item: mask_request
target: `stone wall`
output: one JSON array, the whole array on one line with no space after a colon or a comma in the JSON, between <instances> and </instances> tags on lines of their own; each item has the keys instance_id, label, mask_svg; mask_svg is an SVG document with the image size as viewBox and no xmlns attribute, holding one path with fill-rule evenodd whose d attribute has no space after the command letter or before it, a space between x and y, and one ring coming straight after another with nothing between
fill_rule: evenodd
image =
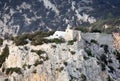
<instances>
[{"instance_id":1,"label":"stone wall","mask_svg":"<svg viewBox=\"0 0 120 81\"><path fill-rule=\"evenodd\" d=\"M114 40L112 34L108 34L100 33L82 33L82 38L88 41L91 41L91 39L96 40L99 44L103 44L112 45Z\"/></svg>"},{"instance_id":2,"label":"stone wall","mask_svg":"<svg viewBox=\"0 0 120 81\"><path fill-rule=\"evenodd\" d=\"M73 40L73 30L67 29L66 29L65 33L66 32L64 39L67 41L72 40Z\"/></svg>"},{"instance_id":3,"label":"stone wall","mask_svg":"<svg viewBox=\"0 0 120 81\"><path fill-rule=\"evenodd\" d=\"M65 37L64 37L66 41L77 39L79 42L81 39L81 31L74 30L67 28L65 32L66 32Z\"/></svg>"},{"instance_id":4,"label":"stone wall","mask_svg":"<svg viewBox=\"0 0 120 81\"><path fill-rule=\"evenodd\" d=\"M77 41L81 41L83 39L84 40L91 41L92 39L97 41L98 43L103 44L111 45L112 47L114 39L112 35L112 34L96 33L81 33L81 31L71 29L67 28L66 31L65 37L64 37L66 41L77 39Z\"/></svg>"}]
</instances>

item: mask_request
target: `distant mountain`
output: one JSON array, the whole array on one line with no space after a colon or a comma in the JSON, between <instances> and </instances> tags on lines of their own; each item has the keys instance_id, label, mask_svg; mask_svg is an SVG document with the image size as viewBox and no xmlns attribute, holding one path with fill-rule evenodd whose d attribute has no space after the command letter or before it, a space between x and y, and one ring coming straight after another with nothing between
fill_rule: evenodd
<instances>
[{"instance_id":1,"label":"distant mountain","mask_svg":"<svg viewBox=\"0 0 120 81\"><path fill-rule=\"evenodd\" d=\"M31 32L37 30L45 30L43 31L52 30L63 30L69 25L73 27L84 25L87 25L95 22L100 19L105 19L119 17L120 15L120 1L118 0L16 0L0 0L0 35L14 34L20 34L26 32Z\"/></svg>"}]
</instances>

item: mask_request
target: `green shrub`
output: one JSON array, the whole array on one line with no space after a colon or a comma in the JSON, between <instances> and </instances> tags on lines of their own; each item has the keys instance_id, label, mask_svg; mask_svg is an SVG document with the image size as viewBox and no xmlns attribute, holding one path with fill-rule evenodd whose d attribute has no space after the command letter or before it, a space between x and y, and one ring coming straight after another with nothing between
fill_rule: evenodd
<instances>
[{"instance_id":1,"label":"green shrub","mask_svg":"<svg viewBox=\"0 0 120 81\"><path fill-rule=\"evenodd\" d=\"M83 55L84 60L88 60L90 58L88 57L84 55L84 57Z\"/></svg>"},{"instance_id":2,"label":"green shrub","mask_svg":"<svg viewBox=\"0 0 120 81\"><path fill-rule=\"evenodd\" d=\"M112 66L109 66L107 67L111 70L109 72L113 73L115 70Z\"/></svg>"},{"instance_id":3,"label":"green shrub","mask_svg":"<svg viewBox=\"0 0 120 81\"><path fill-rule=\"evenodd\" d=\"M89 32L89 28L87 27L76 27L75 30L80 30L82 32L86 32L84 33Z\"/></svg>"},{"instance_id":4,"label":"green shrub","mask_svg":"<svg viewBox=\"0 0 120 81\"><path fill-rule=\"evenodd\" d=\"M35 70L31 73L35 73L34 74L38 72Z\"/></svg>"},{"instance_id":5,"label":"green shrub","mask_svg":"<svg viewBox=\"0 0 120 81\"><path fill-rule=\"evenodd\" d=\"M27 67L29 69L30 69L32 65L29 65L25 64L21 67L25 69Z\"/></svg>"},{"instance_id":6,"label":"green shrub","mask_svg":"<svg viewBox=\"0 0 120 81\"><path fill-rule=\"evenodd\" d=\"M91 33L101 33L102 31L98 29L93 29L92 28Z\"/></svg>"},{"instance_id":7,"label":"green shrub","mask_svg":"<svg viewBox=\"0 0 120 81\"><path fill-rule=\"evenodd\" d=\"M0 38L0 46L3 44L3 40L4 39Z\"/></svg>"},{"instance_id":8,"label":"green shrub","mask_svg":"<svg viewBox=\"0 0 120 81\"><path fill-rule=\"evenodd\" d=\"M81 76L82 80L80 81L87 81L87 79L85 75L83 74L81 74Z\"/></svg>"},{"instance_id":9,"label":"green shrub","mask_svg":"<svg viewBox=\"0 0 120 81\"><path fill-rule=\"evenodd\" d=\"M8 48L7 44L3 50L2 54L0 56L0 68L2 65L5 61L5 60L9 55L9 46Z\"/></svg>"},{"instance_id":10,"label":"green shrub","mask_svg":"<svg viewBox=\"0 0 120 81\"><path fill-rule=\"evenodd\" d=\"M70 51L70 52L73 56L75 53L75 51Z\"/></svg>"},{"instance_id":11,"label":"green shrub","mask_svg":"<svg viewBox=\"0 0 120 81\"><path fill-rule=\"evenodd\" d=\"M106 54L107 53L109 52L108 45L102 45L99 47L103 47Z\"/></svg>"},{"instance_id":12,"label":"green shrub","mask_svg":"<svg viewBox=\"0 0 120 81\"><path fill-rule=\"evenodd\" d=\"M45 43L53 43L60 44L65 42L64 39L59 39L57 38L53 39L49 39L39 38L31 42L32 45L41 45Z\"/></svg>"},{"instance_id":13,"label":"green shrub","mask_svg":"<svg viewBox=\"0 0 120 81\"><path fill-rule=\"evenodd\" d=\"M116 50L115 54L116 52L116 59L119 60L119 64L120 62L120 53Z\"/></svg>"},{"instance_id":14,"label":"green shrub","mask_svg":"<svg viewBox=\"0 0 120 81\"><path fill-rule=\"evenodd\" d=\"M27 64L25 64L21 67L25 69L27 66Z\"/></svg>"},{"instance_id":15,"label":"green shrub","mask_svg":"<svg viewBox=\"0 0 120 81\"><path fill-rule=\"evenodd\" d=\"M87 55L93 57L92 53L90 49L86 49L85 47L85 53L86 51Z\"/></svg>"},{"instance_id":16,"label":"green shrub","mask_svg":"<svg viewBox=\"0 0 120 81\"><path fill-rule=\"evenodd\" d=\"M31 44L36 46L37 45L41 45L45 43L48 43L50 41L47 39L42 38L44 37L36 37L35 39L35 36L32 40Z\"/></svg>"},{"instance_id":17,"label":"green shrub","mask_svg":"<svg viewBox=\"0 0 120 81\"><path fill-rule=\"evenodd\" d=\"M45 53L45 51L39 50L31 50L31 52L34 52L40 56L41 54Z\"/></svg>"},{"instance_id":18,"label":"green shrub","mask_svg":"<svg viewBox=\"0 0 120 81\"><path fill-rule=\"evenodd\" d=\"M51 45L51 48L56 48L58 46L54 45Z\"/></svg>"},{"instance_id":19,"label":"green shrub","mask_svg":"<svg viewBox=\"0 0 120 81\"><path fill-rule=\"evenodd\" d=\"M52 42L50 40L46 39L43 38L46 37L47 37L53 34L55 32L48 32L38 31L34 33L29 36L29 38L32 42L30 43L33 45L43 45L41 44Z\"/></svg>"},{"instance_id":20,"label":"green shrub","mask_svg":"<svg viewBox=\"0 0 120 81\"><path fill-rule=\"evenodd\" d=\"M106 55L102 54L100 57L101 61L103 61L107 66L107 59Z\"/></svg>"},{"instance_id":21,"label":"green shrub","mask_svg":"<svg viewBox=\"0 0 120 81\"><path fill-rule=\"evenodd\" d=\"M40 57L41 54L45 53L45 51L39 50L36 52Z\"/></svg>"},{"instance_id":22,"label":"green shrub","mask_svg":"<svg viewBox=\"0 0 120 81\"><path fill-rule=\"evenodd\" d=\"M108 61L109 63L113 63L112 59L109 59Z\"/></svg>"},{"instance_id":23,"label":"green shrub","mask_svg":"<svg viewBox=\"0 0 120 81\"><path fill-rule=\"evenodd\" d=\"M24 45L28 43L26 40L27 39L31 40L31 44L34 45L40 45L46 42L49 42L49 40L43 38L46 37L47 37L53 34L55 32L45 32L41 31L37 31L31 34L23 34L12 38L12 39L17 46L22 45Z\"/></svg>"},{"instance_id":24,"label":"green shrub","mask_svg":"<svg viewBox=\"0 0 120 81\"><path fill-rule=\"evenodd\" d=\"M69 64L66 62L64 62L64 65L67 66Z\"/></svg>"},{"instance_id":25,"label":"green shrub","mask_svg":"<svg viewBox=\"0 0 120 81\"><path fill-rule=\"evenodd\" d=\"M36 66L44 63L43 62L43 61L36 60L34 66Z\"/></svg>"},{"instance_id":26,"label":"green shrub","mask_svg":"<svg viewBox=\"0 0 120 81\"><path fill-rule=\"evenodd\" d=\"M32 65L28 65L28 69L30 69Z\"/></svg>"},{"instance_id":27,"label":"green shrub","mask_svg":"<svg viewBox=\"0 0 120 81\"><path fill-rule=\"evenodd\" d=\"M109 75L108 74L107 81L113 81Z\"/></svg>"},{"instance_id":28,"label":"green shrub","mask_svg":"<svg viewBox=\"0 0 120 81\"><path fill-rule=\"evenodd\" d=\"M98 43L96 40L92 39L91 38L91 43L99 44Z\"/></svg>"},{"instance_id":29,"label":"green shrub","mask_svg":"<svg viewBox=\"0 0 120 81\"><path fill-rule=\"evenodd\" d=\"M102 72L103 71L107 70L106 69L106 67L104 63L101 63Z\"/></svg>"},{"instance_id":30,"label":"green shrub","mask_svg":"<svg viewBox=\"0 0 120 81\"><path fill-rule=\"evenodd\" d=\"M49 60L49 57L47 56L45 57L40 54L47 53L45 51L39 50L31 50L31 52L35 52L38 56L39 54L39 58L44 60L45 61ZM37 60L35 65L39 63L39 62L42 63L41 61L38 62Z\"/></svg>"},{"instance_id":31,"label":"green shrub","mask_svg":"<svg viewBox=\"0 0 120 81\"><path fill-rule=\"evenodd\" d=\"M6 71L7 76L9 74L13 74L11 73L15 72L19 74L22 74L21 68L16 67L14 68L7 68Z\"/></svg>"},{"instance_id":32,"label":"green shrub","mask_svg":"<svg viewBox=\"0 0 120 81\"><path fill-rule=\"evenodd\" d=\"M70 80L68 81L74 81L74 79L75 77L71 75L70 76Z\"/></svg>"},{"instance_id":33,"label":"green shrub","mask_svg":"<svg viewBox=\"0 0 120 81\"><path fill-rule=\"evenodd\" d=\"M22 45L24 45L28 43L26 40L28 38L28 34L22 34L24 35L20 35L16 37L15 36L13 40L14 42L17 46Z\"/></svg>"},{"instance_id":34,"label":"green shrub","mask_svg":"<svg viewBox=\"0 0 120 81\"><path fill-rule=\"evenodd\" d=\"M51 38L50 43L55 43L58 44L66 42L64 41L66 40L62 39L54 38L56 39L52 39Z\"/></svg>"},{"instance_id":35,"label":"green shrub","mask_svg":"<svg viewBox=\"0 0 120 81\"><path fill-rule=\"evenodd\" d=\"M57 68L56 71L62 72L64 69L64 67L59 67L61 68Z\"/></svg>"},{"instance_id":36,"label":"green shrub","mask_svg":"<svg viewBox=\"0 0 120 81\"><path fill-rule=\"evenodd\" d=\"M43 58L44 61L50 60L49 59L48 55L47 57Z\"/></svg>"},{"instance_id":37,"label":"green shrub","mask_svg":"<svg viewBox=\"0 0 120 81\"><path fill-rule=\"evenodd\" d=\"M75 41L76 42L78 40L75 39L73 40L68 41L67 45L73 45Z\"/></svg>"},{"instance_id":38,"label":"green shrub","mask_svg":"<svg viewBox=\"0 0 120 81\"><path fill-rule=\"evenodd\" d=\"M9 81L9 79L7 78L3 81Z\"/></svg>"}]
</instances>

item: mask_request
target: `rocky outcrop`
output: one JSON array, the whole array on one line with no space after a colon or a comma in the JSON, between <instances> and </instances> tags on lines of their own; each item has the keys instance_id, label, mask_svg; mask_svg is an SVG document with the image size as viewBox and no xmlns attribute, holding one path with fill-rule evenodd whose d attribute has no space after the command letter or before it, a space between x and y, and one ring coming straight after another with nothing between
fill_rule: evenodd
<instances>
[{"instance_id":1,"label":"rocky outcrop","mask_svg":"<svg viewBox=\"0 0 120 81\"><path fill-rule=\"evenodd\" d=\"M30 0L18 0L16 3L16 0L3 0L5 1L0 1L0 36L5 36L9 34L10 36L11 34L14 35L21 34L25 32L32 32L36 30L62 30L66 29L67 26L70 25L73 27L77 27L82 25L85 26L90 23L90 24L95 22L100 19L105 19L110 20L109 22L99 26L98 26L98 30L101 26L103 31L103 26L110 23L111 26L117 28L113 25L116 24L117 27L118 22L114 21L116 22L112 25L111 24L111 20L113 20L115 18L119 17L120 11L120 4L119 0L113 0L115 1L109 0L69 0L34 0L36 1ZM101 21L104 22L104 21L105 20ZM99 20L98 22L100 23ZM96 27L96 23L95 26ZM105 28L107 28L106 26ZM110 19L111 18L113 19ZM113 21L112 22L113 24Z\"/></svg>"},{"instance_id":2,"label":"rocky outcrop","mask_svg":"<svg viewBox=\"0 0 120 81\"><path fill-rule=\"evenodd\" d=\"M16 46L11 42L13 41L4 41L4 42L3 46L0 47L1 49L2 50L6 43L7 45L8 43L9 51L9 55L2 67L1 69L0 80L1 81L7 80L14 81L110 81L108 80L119 81L120 79L120 63L117 55L118 53L114 47L109 43L113 43L112 42L106 43L107 42L101 43L98 40L100 39L83 39L83 36L80 41L77 41L73 43L75 44L68 45L68 42L70 41L63 43L59 44L51 43L40 45L34 46L30 44L27 44L23 46ZM106 38L102 39L105 40L105 39ZM113 40L113 39L114 38L110 39Z\"/></svg>"}]
</instances>

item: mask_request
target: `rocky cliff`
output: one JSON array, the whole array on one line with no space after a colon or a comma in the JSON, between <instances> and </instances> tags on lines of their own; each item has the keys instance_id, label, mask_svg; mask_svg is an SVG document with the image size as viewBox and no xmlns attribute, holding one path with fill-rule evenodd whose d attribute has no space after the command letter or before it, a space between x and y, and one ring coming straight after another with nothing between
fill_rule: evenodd
<instances>
[{"instance_id":1,"label":"rocky cliff","mask_svg":"<svg viewBox=\"0 0 120 81\"><path fill-rule=\"evenodd\" d=\"M21 46L17 46L11 41L6 40L4 41L2 46L0 46L1 51L1 54L5 54L3 52L5 48L6 45L6 43L9 49L9 53L8 57L5 57L5 61L3 63L1 67L0 77L0 81L120 81L120 53L111 45L114 43L101 43L97 40L95 39L91 39L90 41L90 35L88 39L81 38L81 40L79 41L75 41L74 43L70 43L70 41L63 43L58 44L54 43L50 43L41 45L34 46L28 43L28 44ZM109 40L113 40L113 38L109 38ZM102 34L100 34L95 35L98 36ZM107 39L104 38L102 41ZM0 58L4 58L2 57L0 56ZM0 62L1 64L1 60Z\"/></svg>"},{"instance_id":2,"label":"rocky cliff","mask_svg":"<svg viewBox=\"0 0 120 81\"><path fill-rule=\"evenodd\" d=\"M75 27L83 25L83 26L89 24L93 23L97 20L102 19L109 19L119 17L120 11L120 1L118 0L78 0L16 0L0 0L0 36L3 35L10 34L14 35L15 34L20 34L26 32L31 32L37 30L45 30L43 31L50 30L65 30L68 24L72 26L73 27Z\"/></svg>"}]
</instances>

